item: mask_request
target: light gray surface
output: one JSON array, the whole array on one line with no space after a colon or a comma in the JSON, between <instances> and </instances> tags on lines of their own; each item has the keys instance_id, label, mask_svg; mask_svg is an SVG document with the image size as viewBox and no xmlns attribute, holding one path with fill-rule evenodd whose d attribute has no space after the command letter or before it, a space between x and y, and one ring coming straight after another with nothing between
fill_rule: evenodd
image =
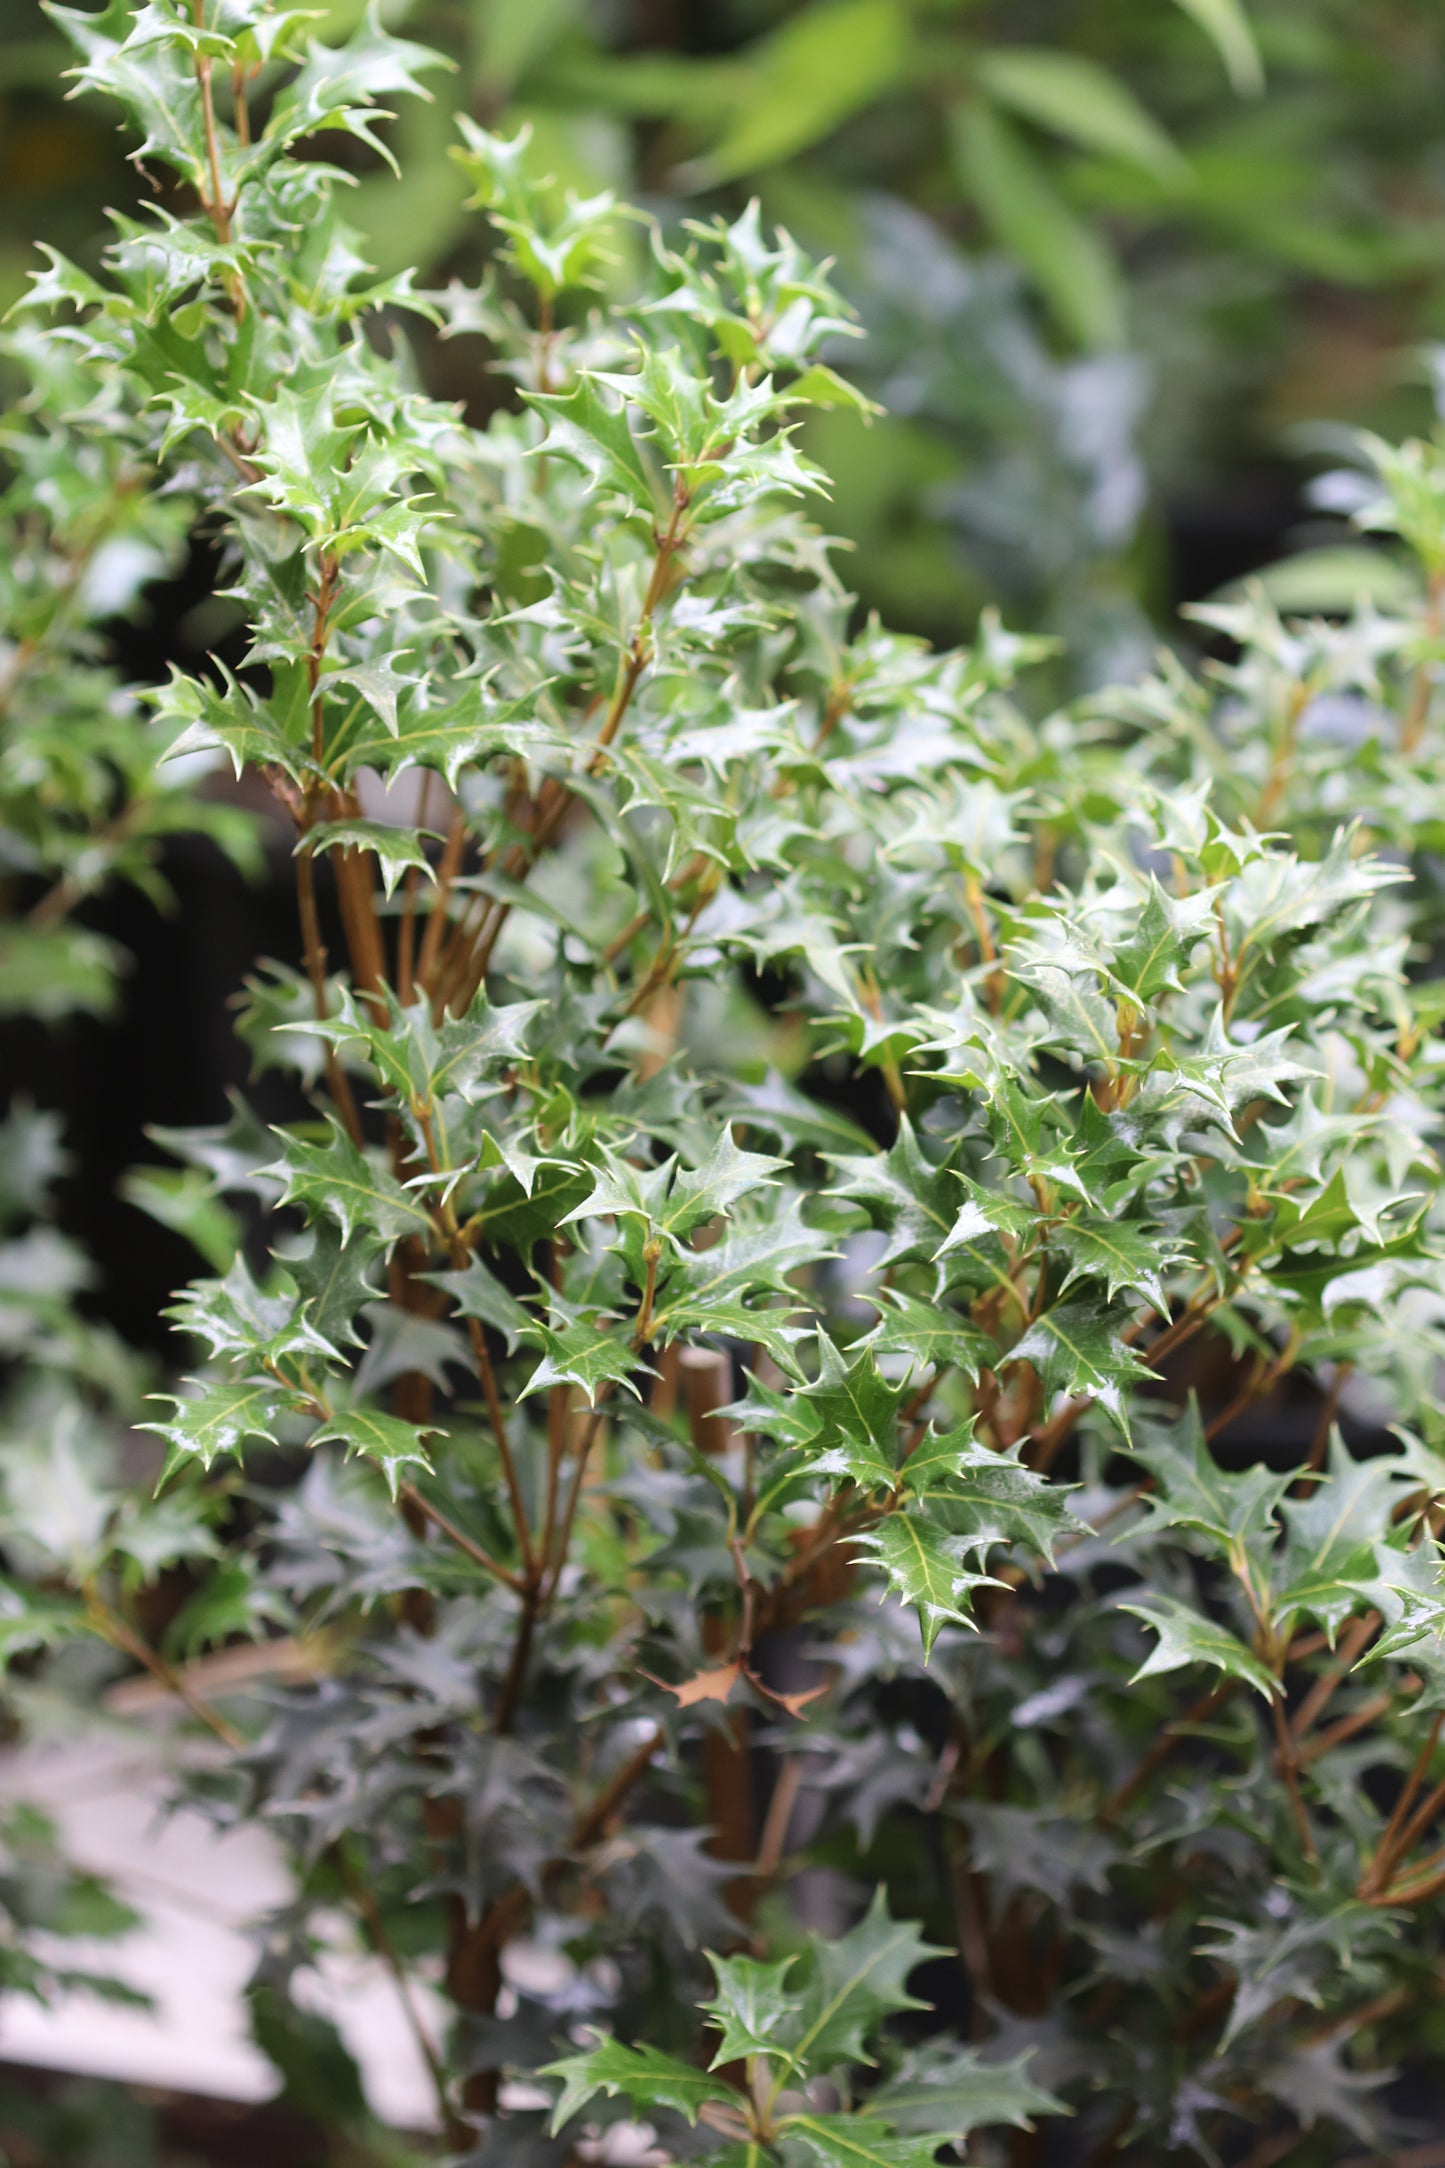
<instances>
[{"instance_id":1,"label":"light gray surface","mask_svg":"<svg viewBox=\"0 0 1445 2168\"><path fill-rule=\"evenodd\" d=\"M56 1740L0 1758L0 1794L33 1802L53 1819L72 1863L103 1875L144 1920L139 1930L119 1941L56 1943L54 1955L62 1963L115 1975L154 1998L152 2013L110 2005L90 1995L72 1995L45 2011L19 1995L0 1997L0 2054L10 2060L243 2101L265 2100L278 2089L275 2072L249 2038L243 1992L255 1960L255 1923L288 1895L290 1877L279 1846L255 1824L222 1833L193 1810L167 1815L166 1735L116 1727L79 1740ZM435 2125L435 2097L389 1973L361 1947L346 1918L329 1921L331 1952L300 1985L312 2007L333 2019L361 2068L370 2105L381 2120L419 2130ZM437 2001L420 1985L417 1995L435 2033L442 2029Z\"/></svg>"}]
</instances>

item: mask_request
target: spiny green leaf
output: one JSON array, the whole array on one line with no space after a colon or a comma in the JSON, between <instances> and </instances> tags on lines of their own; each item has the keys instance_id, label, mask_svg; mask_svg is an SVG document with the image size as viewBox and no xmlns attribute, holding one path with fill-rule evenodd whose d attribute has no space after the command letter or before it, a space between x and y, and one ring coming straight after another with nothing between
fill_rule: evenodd
<instances>
[{"instance_id":1,"label":"spiny green leaf","mask_svg":"<svg viewBox=\"0 0 1445 2168\"><path fill-rule=\"evenodd\" d=\"M995 1543L1024 1543L1046 1560L1051 1558L1055 1541L1081 1527L1064 1504L1068 1488L1023 1465L1021 1442L1007 1449L995 1449L974 1437L972 1419L945 1434L930 1431L902 1465L901 1479L904 1489L971 1550L980 1551Z\"/></svg>"},{"instance_id":2,"label":"spiny green leaf","mask_svg":"<svg viewBox=\"0 0 1445 2168\"><path fill-rule=\"evenodd\" d=\"M731 2105L738 2097L719 2080L648 2045L632 2048L612 2039L601 2039L591 2048L541 2067L539 2076L562 2080L562 2091L552 2115L551 2129L560 2132L599 2092L613 2098L621 2093L636 2109L669 2108L695 2124L699 2109L710 2100Z\"/></svg>"},{"instance_id":3,"label":"spiny green leaf","mask_svg":"<svg viewBox=\"0 0 1445 2168\"><path fill-rule=\"evenodd\" d=\"M8 1665L13 1657L60 1646L91 1631L83 1606L74 1599L46 1594L7 1579L0 1579L0 1666Z\"/></svg>"},{"instance_id":4,"label":"spiny green leaf","mask_svg":"<svg viewBox=\"0 0 1445 2168\"><path fill-rule=\"evenodd\" d=\"M1337 1430L1332 1431L1324 1473L1306 1496L1287 1499L1281 1508L1288 1536L1279 1565L1280 1586L1277 1599L1281 1611L1300 1609L1318 1620L1332 1638L1339 1625L1359 1608L1358 1578L1369 1570L1370 1546L1392 1524L1396 1507L1416 1488L1416 1478L1392 1455L1355 1461Z\"/></svg>"},{"instance_id":5,"label":"spiny green leaf","mask_svg":"<svg viewBox=\"0 0 1445 2168\"><path fill-rule=\"evenodd\" d=\"M990 1584L990 1576L969 1571L963 1562L974 1546L941 1527L916 1506L912 1510L891 1512L875 1527L852 1539L871 1553L884 1570L891 1590L918 1614L925 1659L930 1655L939 1631L945 1622L971 1623L963 1601L975 1588Z\"/></svg>"},{"instance_id":6,"label":"spiny green leaf","mask_svg":"<svg viewBox=\"0 0 1445 2168\"><path fill-rule=\"evenodd\" d=\"M880 1273L893 1263L933 1257L949 1237L957 1216L957 1183L947 1172L934 1166L924 1155L907 1115L900 1117L897 1140L887 1153L869 1157L828 1155L841 1178L832 1193L865 1206L873 1223L887 1231L888 1240L874 1267Z\"/></svg>"},{"instance_id":7,"label":"spiny green leaf","mask_svg":"<svg viewBox=\"0 0 1445 2168\"><path fill-rule=\"evenodd\" d=\"M1211 1454L1195 1398L1191 1397L1185 1409L1173 1424L1149 1419L1129 1446L1129 1452L1149 1470L1155 1481L1154 1493L1145 1501L1152 1527L1190 1527L1215 1538L1221 1545L1246 1548L1276 1530L1279 1505L1291 1487L1292 1473L1279 1474L1261 1465L1234 1472L1225 1470Z\"/></svg>"},{"instance_id":8,"label":"spiny green leaf","mask_svg":"<svg viewBox=\"0 0 1445 2168\"><path fill-rule=\"evenodd\" d=\"M961 2049L947 2042L929 2042L908 2051L897 2071L870 2095L870 2108L898 2132L935 2134L935 2138L962 2139L976 2129L1000 2124L1029 2129L1035 2116L1068 2113L1063 2104L1027 2076L1028 2052L1005 2062L986 2061L977 2049Z\"/></svg>"},{"instance_id":9,"label":"spiny green leaf","mask_svg":"<svg viewBox=\"0 0 1445 2168\"><path fill-rule=\"evenodd\" d=\"M348 819L316 824L298 843L297 849L323 853L335 849L365 852L375 857L381 872L385 894L390 898L397 883L408 870L421 871L430 881L434 875L420 832L375 821Z\"/></svg>"},{"instance_id":10,"label":"spiny green leaf","mask_svg":"<svg viewBox=\"0 0 1445 2168\"><path fill-rule=\"evenodd\" d=\"M929 2007L910 1994L906 1984L913 1971L928 1958L946 1953L925 1941L915 1921L892 1918L884 1889L877 1889L864 1917L843 1935L831 1940L814 1939L810 1945L803 2006L791 2046L797 2066L810 2073L822 2073L849 2063L868 2062L867 2043L886 2018L902 2011Z\"/></svg>"},{"instance_id":11,"label":"spiny green leaf","mask_svg":"<svg viewBox=\"0 0 1445 2168\"><path fill-rule=\"evenodd\" d=\"M708 1954L715 1977L716 1993L698 2006L709 2014L710 2025L721 2034L710 2068L714 2069L754 2054L770 2055L787 2066L793 2060L778 2038L779 2030L801 2015L804 2005L800 1992L790 1992L784 1983L797 1962L796 1955L772 1964L747 1957L721 1958Z\"/></svg>"},{"instance_id":12,"label":"spiny green leaf","mask_svg":"<svg viewBox=\"0 0 1445 2168\"><path fill-rule=\"evenodd\" d=\"M893 1485L897 1476L898 1410L908 1394L907 1384L891 1385L880 1374L872 1349L867 1348L850 1363L845 1362L825 1333L819 1333L820 1375L799 1397L816 1422L807 1465L815 1472L850 1481L867 1490Z\"/></svg>"},{"instance_id":13,"label":"spiny green leaf","mask_svg":"<svg viewBox=\"0 0 1445 2168\"><path fill-rule=\"evenodd\" d=\"M546 420L545 450L579 466L594 486L607 489L621 499L627 511L656 517L659 504L659 486L628 423L626 404L607 400L592 377L583 373L568 393L531 393L530 402Z\"/></svg>"},{"instance_id":14,"label":"spiny green leaf","mask_svg":"<svg viewBox=\"0 0 1445 2168\"><path fill-rule=\"evenodd\" d=\"M337 1349L314 1327L289 1294L268 1295L254 1282L244 1258L237 1259L224 1279L193 1283L167 1313L184 1330L205 1340L213 1357L224 1355L244 1356L256 1367L278 1362L286 1356L320 1356L323 1360L339 1358Z\"/></svg>"},{"instance_id":15,"label":"spiny green leaf","mask_svg":"<svg viewBox=\"0 0 1445 2168\"><path fill-rule=\"evenodd\" d=\"M568 756L572 743L556 729L537 720L535 699L495 700L483 683L466 686L451 703L428 706L419 698L404 703L394 730L380 722L373 728L364 724L342 742L340 754L348 774L372 765L392 780L414 765L436 770L453 790L465 769L499 756L526 760Z\"/></svg>"},{"instance_id":16,"label":"spiny green leaf","mask_svg":"<svg viewBox=\"0 0 1445 2168\"><path fill-rule=\"evenodd\" d=\"M1059 1290L1061 1296L1082 1279L1102 1279L1111 1305L1121 1289L1132 1291L1162 1313L1168 1308L1161 1277L1164 1270L1187 1259L1188 1251L1176 1239L1141 1224L1084 1215L1062 1219L1049 1230L1048 1243L1066 1256L1070 1269Z\"/></svg>"},{"instance_id":17,"label":"spiny green leaf","mask_svg":"<svg viewBox=\"0 0 1445 2168\"><path fill-rule=\"evenodd\" d=\"M635 1375L641 1367L629 1327L599 1318L577 1317L557 1327L529 1318L524 1336L541 1344L545 1355L521 1392L524 1398L560 1383L576 1383L586 1392L590 1404L595 1405L600 1386L618 1383L638 1397Z\"/></svg>"},{"instance_id":18,"label":"spiny green leaf","mask_svg":"<svg viewBox=\"0 0 1445 2168\"><path fill-rule=\"evenodd\" d=\"M244 1379L233 1382L186 1381L198 1385L195 1396L154 1396L169 1401L175 1412L169 1422L152 1422L137 1426L164 1438L171 1447L166 1473L191 1456L208 1470L219 1456L237 1454L248 1440L256 1437L274 1445L277 1425L288 1404L282 1389L271 1379Z\"/></svg>"},{"instance_id":19,"label":"spiny green leaf","mask_svg":"<svg viewBox=\"0 0 1445 2168\"><path fill-rule=\"evenodd\" d=\"M310 1324L321 1337L336 1346L361 1346L356 1327L357 1313L382 1294L369 1276L385 1245L380 1238L365 1228L348 1240L340 1227L328 1218L314 1224L308 1247L302 1252L287 1251L280 1259L295 1286Z\"/></svg>"},{"instance_id":20,"label":"spiny green leaf","mask_svg":"<svg viewBox=\"0 0 1445 2168\"><path fill-rule=\"evenodd\" d=\"M885 2125L868 2116L803 2114L786 2116L781 2127L789 2137L801 2142L820 2168L934 2168L938 2142L936 2137L896 2136Z\"/></svg>"},{"instance_id":21,"label":"spiny green leaf","mask_svg":"<svg viewBox=\"0 0 1445 2168\"><path fill-rule=\"evenodd\" d=\"M503 1285L481 1260L473 1257L464 1269L430 1274L425 1277L450 1296L463 1316L476 1317L503 1336L509 1354L515 1352L519 1340L537 1329L536 1315Z\"/></svg>"},{"instance_id":22,"label":"spiny green leaf","mask_svg":"<svg viewBox=\"0 0 1445 2168\"><path fill-rule=\"evenodd\" d=\"M867 1337L875 1355L900 1355L922 1369L957 1369L973 1384L981 1369L996 1362L998 1351L991 1337L968 1320L940 1304L927 1303L899 1289L882 1289L867 1296L879 1310L879 1323Z\"/></svg>"},{"instance_id":23,"label":"spiny green leaf","mask_svg":"<svg viewBox=\"0 0 1445 2168\"><path fill-rule=\"evenodd\" d=\"M307 1442L312 1449L329 1441L345 1445L348 1459L357 1454L379 1465L394 1500L407 1467L429 1470L430 1461L422 1441L435 1427L419 1426L365 1406L339 1410L328 1416Z\"/></svg>"},{"instance_id":24,"label":"spiny green leaf","mask_svg":"<svg viewBox=\"0 0 1445 2168\"><path fill-rule=\"evenodd\" d=\"M365 1229L389 1242L420 1233L430 1235L433 1227L425 1207L357 1147L333 1117L329 1145L314 1145L283 1131L274 1132L282 1141L283 1155L267 1172L285 1177L284 1201L304 1204L315 1213L327 1213L336 1220L349 1244L358 1229Z\"/></svg>"},{"instance_id":25,"label":"spiny green leaf","mask_svg":"<svg viewBox=\"0 0 1445 2168\"><path fill-rule=\"evenodd\" d=\"M1030 1361L1038 1372L1046 1392L1092 1397L1112 1416L1127 1437L1130 1428L1126 1389L1152 1373L1123 1340L1112 1318L1082 1303L1058 1305L1044 1313L1005 1355L1004 1362Z\"/></svg>"},{"instance_id":26,"label":"spiny green leaf","mask_svg":"<svg viewBox=\"0 0 1445 2168\"><path fill-rule=\"evenodd\" d=\"M1122 1609L1144 1620L1159 1636L1156 1647L1134 1676L1135 1680L1200 1662L1251 1685L1268 1700L1280 1691L1271 1672L1235 1635L1176 1599L1159 1595L1120 1605Z\"/></svg>"}]
</instances>

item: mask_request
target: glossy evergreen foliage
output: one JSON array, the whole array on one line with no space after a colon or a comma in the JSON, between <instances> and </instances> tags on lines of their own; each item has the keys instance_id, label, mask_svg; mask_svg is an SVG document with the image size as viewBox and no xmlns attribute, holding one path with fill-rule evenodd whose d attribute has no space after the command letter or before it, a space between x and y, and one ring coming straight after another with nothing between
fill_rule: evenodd
<instances>
[{"instance_id":1,"label":"glossy evergreen foliage","mask_svg":"<svg viewBox=\"0 0 1445 2168\"><path fill-rule=\"evenodd\" d=\"M298 946L249 981L239 1018L257 1067L290 1075L297 1117L168 1138L184 1172L139 1185L211 1267L174 1304L191 1374L153 1416L166 1461L154 1500L74 1474L65 1515L49 1508L86 1403L28 1424L8 1470L6 1635L30 1672L98 1638L154 1671L231 1751L210 1793L289 1837L299 1896L264 1941L256 2024L300 2099L325 2097L292 1983L338 1905L397 1973L437 1979L452 2012L445 2040L403 1995L436 2077L441 2145L472 2165L622 2158L619 2119L649 2124L659 2159L920 2168L949 2143L982 2160L1328 2159L1384 2140L1411 2109L1391 2066L1438 2085L1444 1607L1435 1537L1445 1472L1441 1402L1437 920L1445 452L1372 446L1353 485L1365 525L1397 534L1408 605L1341 623L1283 624L1262 597L1212 616L1234 659L1198 678L1178 666L1040 720L1027 688L1045 648L986 619L973 646L941 655L856 617L822 533L827 482L794 437L807 413L859 404L840 369L849 314L822 270L755 213L674 233L547 183L518 138L466 127L457 151L500 247L486 284L432 295L370 273L347 227L327 139L382 143L389 104L423 91L431 57L372 18L334 49L297 13L114 4L65 16L84 88L118 100L144 158L185 185L118 235L102 280L56 257L35 282L25 334L86 390L65 403L74 461L132 442L156 522L184 515L221 537L246 660L155 691L155 757L224 756L268 785L294 841ZM422 314L516 393L482 431L416 388L404 325ZM316 1677L218 1708L208 1645L298 1639ZM163 1650L146 1642L135 1591L180 1562L194 1591ZM647 266L627 308L593 298L625 233ZM1304 1438L1239 1427L1298 1383Z\"/></svg>"},{"instance_id":2,"label":"glossy evergreen foliage","mask_svg":"<svg viewBox=\"0 0 1445 2168\"><path fill-rule=\"evenodd\" d=\"M1172 595L1202 593L1272 550L1301 516L1298 480L1319 447L1302 428L1325 415L1395 431L1419 426L1425 398L1400 347L1440 331L1437 233L1444 205L1436 147L1445 53L1434 0L1164 0L1110 0L1106 8L966 0L388 0L387 25L443 49L453 65L388 130L401 181L368 144L333 136L363 254L388 274L418 264L432 284L476 273L482 242L444 114L474 115L508 135L532 125L540 164L585 197L610 186L671 218L737 213L752 193L814 251L833 253L870 333L859 380L890 411L871 432L837 412L810 417L806 446L833 475L833 529L852 543L849 583L897 626L950 641L991 601L1014 623L1063 634L1054 692L1136 672ZM0 304L22 291L37 232L96 268L108 205L141 217L149 184L124 166L121 141L100 101L62 102L63 41L28 7L0 21ZM427 387L486 411L473 368L422 340ZM366 0L326 0L315 27L334 46L356 27ZM1319 566L1304 606L1333 608L1339 580ZM618 265L612 296L630 291L630 268Z\"/></svg>"}]
</instances>

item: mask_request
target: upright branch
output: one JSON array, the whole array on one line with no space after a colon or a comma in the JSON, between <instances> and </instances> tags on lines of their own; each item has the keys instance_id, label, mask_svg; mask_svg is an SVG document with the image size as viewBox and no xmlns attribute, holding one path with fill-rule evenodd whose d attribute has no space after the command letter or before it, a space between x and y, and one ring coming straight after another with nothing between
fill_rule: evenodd
<instances>
[{"instance_id":1,"label":"upright branch","mask_svg":"<svg viewBox=\"0 0 1445 2168\"><path fill-rule=\"evenodd\" d=\"M41 278L35 306L66 305L64 426L117 414L141 518L181 499L224 545L250 647L236 674L182 672L150 698L164 745L263 774L295 827L300 954L251 976L236 1013L257 1067L329 1084L333 1111L268 1128L245 1106L138 1186L208 1260L170 1313L195 1350L161 1421L167 1474L155 1505L96 1493L86 1460L108 1364L83 1335L75 1408L27 1396L4 1511L27 1516L0 1615L37 1672L73 1632L195 1695L181 1650L337 1621L330 1678L292 1689L248 1754L251 1796L296 1846L296 1949L336 1891L316 1853L340 1844L347 1892L403 1991L425 1960L462 2018L446 2050L418 2026L454 2148L520 2158L539 2142L508 2079L548 2089L563 2150L584 2150L598 2092L663 2135L680 2114L754 2168L928 2159L980 2129L1061 2115L993 2029L1045 2026L1096 2160L1236 2151L1239 2126L1325 2152L1336 2104L1363 2145L1384 1982L1428 2029L1444 1846L1442 1526L1438 1002L1410 976L1441 945L1433 888L1408 877L1421 840L1445 831L1445 750L1413 676L1437 645L1445 452L1376 453L1387 516L1424 576L1418 603L1361 634L1279 623L1265 596L1210 607L1233 658L1197 679L1183 665L1053 714L1029 671L1049 650L986 617L966 645L937 654L856 608L813 521L827 482L796 441L811 406L869 408L834 365L849 318L826 273L756 210L621 252L610 199L578 200L534 170L527 143L463 125L462 159L493 229L487 287L425 297L364 271L333 200L336 133L372 152L431 59L368 14L333 50L307 24L230 0L224 11L67 17L85 65L187 186L143 248L125 228L102 285L65 266ZM39 611L8 650L2 792L40 776L17 821L56 894L84 861L49 848L56 714L74 715ZM21 1113L0 1142L0 1212L29 1246L4 1278L46 1363L69 1254L24 1187L49 1150ZM489 339L518 400L479 429L419 391L396 328L411 307ZM892 1884L825 1948L786 1929L790 1869L844 1863ZM909 1993L929 1950L898 1904L956 1923L970 2048ZM78 928L42 905L11 941L36 984L94 967ZM1310 718L1336 695L1377 734L1352 751ZM1423 1958L1393 1971L1395 1906L1413 1908ZM1383 1450L1356 1456L1360 1412L1393 1425ZM196 1590L157 1642L140 1628L183 1587ZM110 696L78 710L110 761ZM158 331L158 262L185 270ZM325 860L345 940L327 957ZM122 862L143 836L89 826ZM37 449L28 511L55 495ZM549 2063L580 2011L595 2032Z\"/></svg>"}]
</instances>

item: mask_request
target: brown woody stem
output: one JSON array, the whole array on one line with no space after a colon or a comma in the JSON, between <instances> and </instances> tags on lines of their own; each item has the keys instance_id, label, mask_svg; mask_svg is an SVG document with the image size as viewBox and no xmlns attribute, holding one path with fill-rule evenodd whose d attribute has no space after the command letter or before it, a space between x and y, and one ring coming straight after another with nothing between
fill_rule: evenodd
<instances>
[{"instance_id":1,"label":"brown woody stem","mask_svg":"<svg viewBox=\"0 0 1445 2168\"><path fill-rule=\"evenodd\" d=\"M121 1652L131 1657L185 1706L192 1715L232 1749L240 1750L246 1743L243 1734L198 1694L182 1672L171 1665L115 1611L94 1586L86 1586L83 1591L86 1609L95 1630Z\"/></svg>"}]
</instances>

